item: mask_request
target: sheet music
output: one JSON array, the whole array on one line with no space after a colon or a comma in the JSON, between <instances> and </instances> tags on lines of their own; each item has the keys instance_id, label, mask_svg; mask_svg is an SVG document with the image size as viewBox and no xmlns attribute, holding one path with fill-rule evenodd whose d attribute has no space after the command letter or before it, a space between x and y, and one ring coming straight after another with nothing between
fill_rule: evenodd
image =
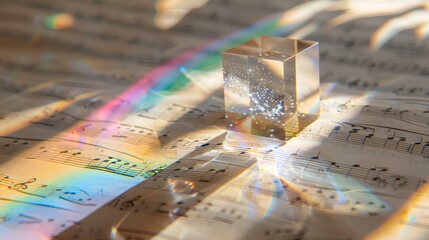
<instances>
[{"instance_id":1,"label":"sheet music","mask_svg":"<svg viewBox=\"0 0 429 240\"><path fill-rule=\"evenodd\" d=\"M418 41L407 30L388 40L374 38L373 33L394 16L358 19L326 29L341 12L326 11L327 6L336 7L335 2L265 1L209 1L194 5L177 22L162 25L162 16L169 13L154 1L20 1L0 3L3 17L0 23L0 92L2 107L0 111L0 235L12 239L340 239L426 239L428 235L428 180L429 135L428 128L429 110L427 106L429 87L425 82L429 73L427 40ZM321 77L322 87L321 117L296 137L285 143L241 137L226 132L224 124L222 72L219 54L222 50L256 36L273 34L283 36L291 35L320 42ZM54 14L71 14L73 21L67 22L69 15L54 15L65 20L49 25L47 21ZM298 24L312 8L321 12Z\"/></svg>"}]
</instances>

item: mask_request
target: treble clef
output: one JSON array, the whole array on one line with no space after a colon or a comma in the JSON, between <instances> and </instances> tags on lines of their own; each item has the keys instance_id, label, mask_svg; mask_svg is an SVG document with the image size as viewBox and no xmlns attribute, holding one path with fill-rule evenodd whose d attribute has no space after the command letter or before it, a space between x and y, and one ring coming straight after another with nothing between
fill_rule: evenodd
<instances>
[{"instance_id":1,"label":"treble clef","mask_svg":"<svg viewBox=\"0 0 429 240\"><path fill-rule=\"evenodd\" d=\"M36 181L37 179L35 178L33 178L29 180L28 181L15 184L14 185L9 187L9 189L13 190L17 190L18 191L28 189L28 184L30 184Z\"/></svg>"}]
</instances>

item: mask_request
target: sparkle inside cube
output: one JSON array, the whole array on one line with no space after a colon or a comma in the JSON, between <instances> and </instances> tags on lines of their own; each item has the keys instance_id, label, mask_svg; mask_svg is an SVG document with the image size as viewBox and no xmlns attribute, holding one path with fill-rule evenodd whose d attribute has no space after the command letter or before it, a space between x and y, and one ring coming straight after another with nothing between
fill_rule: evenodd
<instances>
[{"instance_id":1,"label":"sparkle inside cube","mask_svg":"<svg viewBox=\"0 0 429 240\"><path fill-rule=\"evenodd\" d=\"M318 118L320 97L319 90L319 48L317 42L286 38L262 36L227 50L222 55L224 80L224 87L226 122L228 130L277 139L286 140L294 136L311 123Z\"/></svg>"}]
</instances>

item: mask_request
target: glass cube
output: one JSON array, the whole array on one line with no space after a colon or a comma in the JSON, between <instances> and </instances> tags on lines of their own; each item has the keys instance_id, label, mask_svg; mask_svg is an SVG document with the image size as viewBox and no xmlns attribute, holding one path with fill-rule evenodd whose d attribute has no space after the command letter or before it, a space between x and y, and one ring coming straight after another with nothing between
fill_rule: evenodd
<instances>
[{"instance_id":1,"label":"glass cube","mask_svg":"<svg viewBox=\"0 0 429 240\"><path fill-rule=\"evenodd\" d=\"M312 122L318 118L320 97L319 90L319 48L317 42L276 37L261 36L223 52L222 56L223 66L225 106L227 130L283 140L293 137Z\"/></svg>"}]
</instances>

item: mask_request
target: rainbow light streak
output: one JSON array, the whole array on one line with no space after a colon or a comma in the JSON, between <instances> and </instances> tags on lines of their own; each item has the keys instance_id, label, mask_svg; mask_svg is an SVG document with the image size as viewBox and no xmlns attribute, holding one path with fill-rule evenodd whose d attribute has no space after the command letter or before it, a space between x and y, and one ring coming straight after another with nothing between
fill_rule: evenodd
<instances>
[{"instance_id":1,"label":"rainbow light streak","mask_svg":"<svg viewBox=\"0 0 429 240\"><path fill-rule=\"evenodd\" d=\"M382 46L389 40L394 36L400 32L409 29L413 29L425 23L429 22L429 11L423 10L416 10L400 16L390 20L383 24L373 35L370 42L370 46L371 50L378 50ZM416 33L419 37L419 30L417 29Z\"/></svg>"},{"instance_id":2,"label":"rainbow light streak","mask_svg":"<svg viewBox=\"0 0 429 240\"><path fill-rule=\"evenodd\" d=\"M284 177L280 175L276 164L272 162L268 163L263 163L262 159L258 159L258 168L257 175L253 176L248 174L247 179L254 179L256 180L253 186L255 194L249 195L249 191L245 188L243 188L242 195L253 200L248 206L248 213L255 219L268 219L272 214L276 212L278 207L278 203L285 201L283 200L279 200L280 195L285 195L287 200L290 194L295 195L304 201L310 203L314 202L313 196L306 192L302 192L297 183L292 182L288 180ZM264 190L263 186L268 186L268 184L262 183L261 179L271 179L273 188L268 190L271 192L271 196L269 196L270 201L267 206L259 206L259 209L264 211L261 216L256 215L258 212L253 205L258 203L257 196L259 194L265 195L262 193L258 193L258 190ZM287 191L292 191L288 194L283 187L287 188ZM292 202L295 199L291 199Z\"/></svg>"},{"instance_id":3,"label":"rainbow light streak","mask_svg":"<svg viewBox=\"0 0 429 240\"><path fill-rule=\"evenodd\" d=\"M419 26L416 31L416 35L420 41L422 41L428 38L429 36L429 22L427 23L425 23Z\"/></svg>"},{"instance_id":4,"label":"rainbow light streak","mask_svg":"<svg viewBox=\"0 0 429 240\"><path fill-rule=\"evenodd\" d=\"M289 189L293 191L297 194L300 195L302 194L294 188L292 184L286 183L285 179L280 176L279 177L278 170L276 167L272 167L272 169L268 170L272 180L274 188L273 191L273 195L279 193L286 194L284 189L283 186L291 187L293 187ZM278 202L279 202L277 198L279 196L273 196L271 199L271 203L265 213L264 217L267 218L269 217L271 213L275 211L275 207Z\"/></svg>"},{"instance_id":5,"label":"rainbow light streak","mask_svg":"<svg viewBox=\"0 0 429 240\"><path fill-rule=\"evenodd\" d=\"M155 7L157 12L154 21L155 26L161 29L169 29L173 27L183 19L191 10L199 8L207 4L209 0L195 0L191 1L185 0L156 0Z\"/></svg>"},{"instance_id":6,"label":"rainbow light streak","mask_svg":"<svg viewBox=\"0 0 429 240\"><path fill-rule=\"evenodd\" d=\"M429 191L429 184L426 183L416 192L412 195L407 202L388 219L365 239L378 239L423 239L426 237L418 234L422 232L415 231L413 228L413 224L418 224L416 216L413 215L413 210L421 209L417 211L422 211L422 208L419 208L419 206L426 206L428 201ZM422 224L425 224L425 217L423 212L419 219Z\"/></svg>"},{"instance_id":7,"label":"rainbow light streak","mask_svg":"<svg viewBox=\"0 0 429 240\"><path fill-rule=\"evenodd\" d=\"M26 111L21 111L19 115L13 117L13 121L5 121L5 123L0 126L0 135L5 136L28 126L33 122L36 122L42 120L47 116L43 115L40 115L40 112L47 108L52 109L52 111L62 111L70 107L77 102L81 100L86 99L97 95L100 93L97 91L90 91L92 92L85 93L78 96L71 100L59 100L55 102L30 109L24 110Z\"/></svg>"},{"instance_id":8,"label":"rainbow light streak","mask_svg":"<svg viewBox=\"0 0 429 240\"><path fill-rule=\"evenodd\" d=\"M68 13L56 13L58 14L53 14L47 17L45 21L45 26L47 29L56 30L64 30L73 27L73 26L75 22L74 16Z\"/></svg>"},{"instance_id":9,"label":"rainbow light streak","mask_svg":"<svg viewBox=\"0 0 429 240\"><path fill-rule=\"evenodd\" d=\"M173 92L183 88L189 83L189 79L180 72L180 68L206 70L217 69L220 65L221 51L260 35L282 35L294 29L297 25L289 25L285 19L289 15L286 13L275 15L258 22L245 29L234 32L226 36L206 43L190 51L184 53L167 63L155 69L114 99L96 110L90 115L89 119L96 120L101 120L118 121L131 112L147 104L155 102L159 99L159 95L147 94L151 91L169 91ZM90 172L84 176L75 176L59 175L58 178L45 183L59 185L63 183L70 186L77 185L78 182L93 181L95 176L98 181L105 181L120 180L124 182L131 180L97 172ZM52 15L46 22L46 27L59 30L72 26L72 15ZM2 213L15 212L19 211L28 212L40 211L40 209L28 204L6 203L2 200ZM22 226L23 234L28 231L32 232L32 237L40 236L40 239L51 236L54 231L58 231L60 229L53 229L47 232L36 230ZM80 129L85 123L82 122L75 125L74 129ZM120 100L126 100L129 104L124 106ZM25 200L31 196L25 195L20 200ZM61 104L60 110L65 107ZM62 23L63 19L67 24ZM81 141L86 141L82 137ZM88 210L87 214L92 213ZM45 215L41 213L40 216Z\"/></svg>"},{"instance_id":10,"label":"rainbow light streak","mask_svg":"<svg viewBox=\"0 0 429 240\"><path fill-rule=\"evenodd\" d=\"M310 207L314 205L323 205L323 199L319 199L315 197L316 191L302 191L302 186L306 185L304 181L302 185L299 180L303 177L307 180L313 179L323 185L320 179L314 179L315 175L303 172L301 168L294 168L293 165L288 165L288 169L291 173L285 172L281 172L275 167L273 163L269 164L259 165L259 170L262 174L267 173L273 181L275 189L272 191L273 195L271 199L271 203L266 210L265 216L268 217L270 213L275 211L277 199L274 195L280 193L280 192L285 193L283 186L286 186L291 195L295 195L304 202L308 203ZM387 206L387 210L391 209L386 202L371 193L373 192L370 188L366 187L358 181L348 177L348 184L354 186L349 190L340 186L335 179L336 174L330 174L327 171L325 175L334 188L337 196L337 204L344 205L353 201L353 197L346 193L351 193L355 191L360 192L362 189L364 193L370 194L374 198L373 202ZM287 178L288 173L290 177L294 177L292 181ZM353 214L352 212L347 214Z\"/></svg>"},{"instance_id":11,"label":"rainbow light streak","mask_svg":"<svg viewBox=\"0 0 429 240\"><path fill-rule=\"evenodd\" d=\"M93 112L88 119L95 120L101 120L118 121L131 112L143 106L154 104L160 97L153 94L149 94L150 92L175 91L184 88L190 81L182 72L183 68L188 69L197 69L203 71L212 70L220 67L221 51L260 35L282 35L292 30L296 25L292 26L288 25L288 21L283 20L288 14L278 14L256 23L245 29L234 32L224 37L214 40L182 54L169 62L157 68L143 77L136 83L112 100ZM119 98L130 104L123 107L122 101L118 101ZM81 124L75 127L80 128Z\"/></svg>"},{"instance_id":12,"label":"rainbow light streak","mask_svg":"<svg viewBox=\"0 0 429 240\"><path fill-rule=\"evenodd\" d=\"M298 186L298 184L296 184L279 175L277 168L271 166L267 167L261 166L260 171L263 173L259 175L265 175L266 172L272 181L274 188L272 191L271 201L265 210L265 213L263 214L263 218L269 218L273 212L275 213L279 203L284 201L279 201L279 194L284 194L287 200L290 194L286 193L283 186L285 186L289 191L293 191L290 193L298 197L294 199L290 199L290 201L294 201L298 198L302 199L305 202L310 203L314 202L313 197L307 192L302 192ZM249 205L250 211L251 209Z\"/></svg>"},{"instance_id":13,"label":"rainbow light streak","mask_svg":"<svg viewBox=\"0 0 429 240\"><path fill-rule=\"evenodd\" d=\"M277 177L275 171L271 171L266 167L262 166L259 162L257 176L252 176L251 180L252 179L257 179L253 187L254 189L254 194L251 195L252 204L248 204L248 211L250 216L254 219L258 218L260 219L264 218L268 218L274 210L276 205L277 199L275 195L280 193L284 194L283 187L278 187L279 183L278 181L276 185ZM258 195L264 193L259 193L259 190L263 190L265 184L261 180L264 179L271 179L273 182L274 189L268 189L273 194L270 196L270 201L269 205L264 208L262 205L262 210L264 210L261 216L256 215L259 211L253 205L259 202L257 198ZM245 196L249 194L243 193L242 196ZM246 189L243 187L243 191Z\"/></svg>"}]
</instances>

